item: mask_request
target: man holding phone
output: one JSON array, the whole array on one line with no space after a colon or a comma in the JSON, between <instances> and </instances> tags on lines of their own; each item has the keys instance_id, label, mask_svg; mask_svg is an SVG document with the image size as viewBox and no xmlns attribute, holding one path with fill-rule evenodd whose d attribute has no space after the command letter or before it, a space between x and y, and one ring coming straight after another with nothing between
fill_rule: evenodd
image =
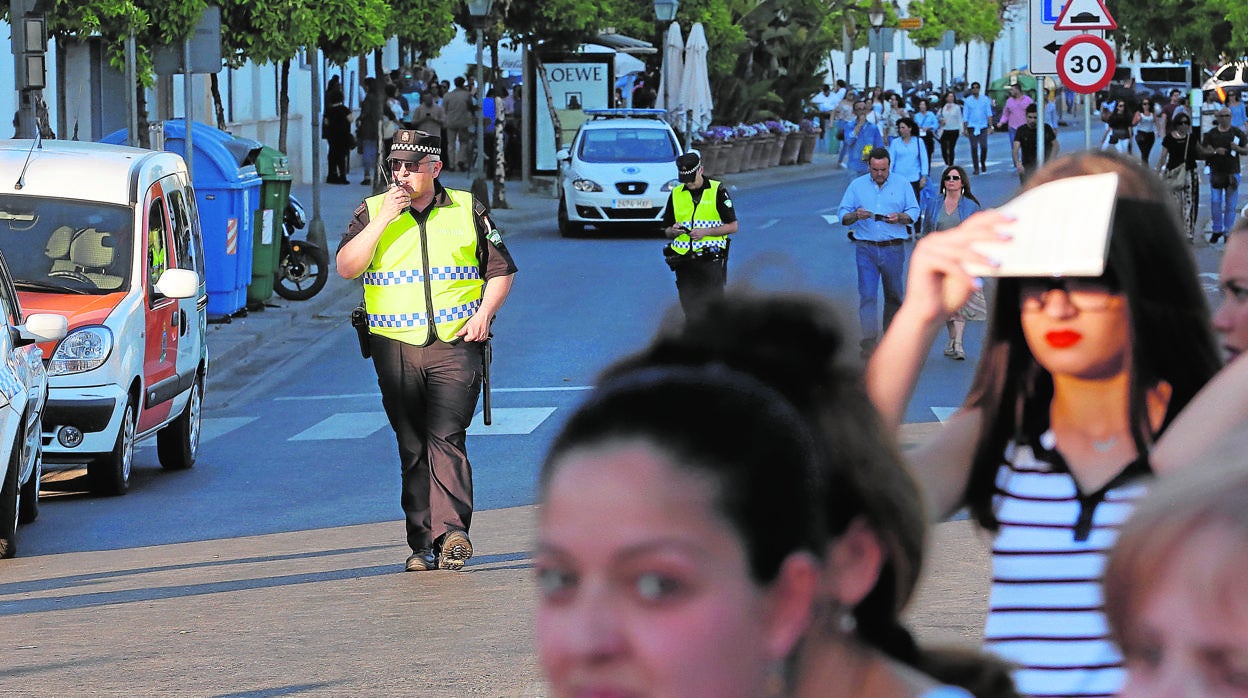
<instances>
[{"instance_id":1,"label":"man holding phone","mask_svg":"<svg viewBox=\"0 0 1248 698\"><path fill-rule=\"evenodd\" d=\"M722 295L725 284L730 235L737 231L738 225L733 203L727 191L719 181L705 178L699 153L692 151L679 156L676 161L680 184L673 190L663 214L664 233L671 241L664 249L665 259L674 273L681 306L687 317L696 305Z\"/></svg>"},{"instance_id":2,"label":"man holding phone","mask_svg":"<svg viewBox=\"0 0 1248 698\"><path fill-rule=\"evenodd\" d=\"M850 228L848 235L854 245L858 277L859 311L862 357L868 357L878 342L881 332L877 319L879 288L882 282L884 296L883 329L887 328L900 306L904 289L906 226L911 225L920 213L912 185L901 177L891 177L890 156L888 149L876 147L868 156L869 173L850 182L837 209L842 224Z\"/></svg>"}]
</instances>

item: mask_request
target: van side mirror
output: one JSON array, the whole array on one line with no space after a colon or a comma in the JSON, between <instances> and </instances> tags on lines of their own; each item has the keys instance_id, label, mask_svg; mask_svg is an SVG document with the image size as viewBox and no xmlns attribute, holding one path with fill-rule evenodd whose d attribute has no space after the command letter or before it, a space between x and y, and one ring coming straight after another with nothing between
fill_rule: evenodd
<instances>
[{"instance_id":1,"label":"van side mirror","mask_svg":"<svg viewBox=\"0 0 1248 698\"><path fill-rule=\"evenodd\" d=\"M178 299L194 297L198 293L199 283L199 278L196 272L186 269L170 268L163 271L154 287L156 291L166 297Z\"/></svg>"},{"instance_id":2,"label":"van side mirror","mask_svg":"<svg viewBox=\"0 0 1248 698\"><path fill-rule=\"evenodd\" d=\"M27 317L26 322L14 328L22 339L40 343L54 341L58 341L67 335L67 318L61 315L53 314L36 313Z\"/></svg>"}]
</instances>

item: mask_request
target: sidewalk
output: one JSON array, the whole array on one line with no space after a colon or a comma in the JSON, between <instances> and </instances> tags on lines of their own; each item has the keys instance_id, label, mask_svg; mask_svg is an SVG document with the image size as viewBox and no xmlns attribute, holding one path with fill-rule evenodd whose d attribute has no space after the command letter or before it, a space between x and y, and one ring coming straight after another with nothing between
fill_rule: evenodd
<instances>
[{"instance_id":1,"label":"sidewalk","mask_svg":"<svg viewBox=\"0 0 1248 698\"><path fill-rule=\"evenodd\" d=\"M537 596L530 565L536 506L477 512L472 535L477 554L462 572L401 573L407 551L397 511L393 522L109 551L21 557L3 562L0 584L0 615L5 629L0 694L73 696L94 695L267 696L545 696L533 644L532 616ZM967 521L939 525L929 547L936 553L911 614L921 640L974 646L979 642L989 578L984 548ZM256 338L338 307L359 289L334 275L323 293L302 304L275 299L269 307L209 328L213 372L228 372ZM367 188L357 185L322 188L322 211L331 250ZM526 192L518 184L509 186L510 209L496 212L499 227L546 218L554 228L555 200ZM726 177L730 185L744 186L836 173L834 156L820 154L812 165L770 169ZM916 424L905 428L902 441L913 442L933 427ZM295 187L295 195L311 207L311 187ZM465 187L464 174L447 174L443 183Z\"/></svg>"}]
</instances>

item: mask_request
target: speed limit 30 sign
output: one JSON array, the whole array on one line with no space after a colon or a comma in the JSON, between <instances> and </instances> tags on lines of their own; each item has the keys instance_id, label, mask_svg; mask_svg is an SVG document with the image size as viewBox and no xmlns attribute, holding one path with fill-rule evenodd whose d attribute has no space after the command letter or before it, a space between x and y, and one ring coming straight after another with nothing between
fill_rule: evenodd
<instances>
[{"instance_id":1,"label":"speed limit 30 sign","mask_svg":"<svg viewBox=\"0 0 1248 698\"><path fill-rule=\"evenodd\" d=\"M1093 35L1081 34L1070 39L1063 44L1057 55L1057 69L1060 80L1068 89L1081 94L1091 94L1104 89L1111 81L1116 64L1111 46L1105 40Z\"/></svg>"}]
</instances>

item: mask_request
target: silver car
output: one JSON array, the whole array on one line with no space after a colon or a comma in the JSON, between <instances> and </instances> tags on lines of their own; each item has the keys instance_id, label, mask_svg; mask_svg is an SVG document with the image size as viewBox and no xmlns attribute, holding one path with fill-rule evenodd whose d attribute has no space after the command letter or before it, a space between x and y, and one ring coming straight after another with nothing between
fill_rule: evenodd
<instances>
[{"instance_id":1,"label":"silver car","mask_svg":"<svg viewBox=\"0 0 1248 698\"><path fill-rule=\"evenodd\" d=\"M38 514L39 486L42 471L42 416L48 394L48 382L43 355L38 343L61 340L65 335L67 327L65 317L54 314L32 314L23 321L17 293L7 264L0 254L0 310L7 331L0 332L0 415L0 463L4 473L0 493L0 558L12 558L16 553L16 532L18 524L33 521ZM0 217L0 225L20 223Z\"/></svg>"}]
</instances>

